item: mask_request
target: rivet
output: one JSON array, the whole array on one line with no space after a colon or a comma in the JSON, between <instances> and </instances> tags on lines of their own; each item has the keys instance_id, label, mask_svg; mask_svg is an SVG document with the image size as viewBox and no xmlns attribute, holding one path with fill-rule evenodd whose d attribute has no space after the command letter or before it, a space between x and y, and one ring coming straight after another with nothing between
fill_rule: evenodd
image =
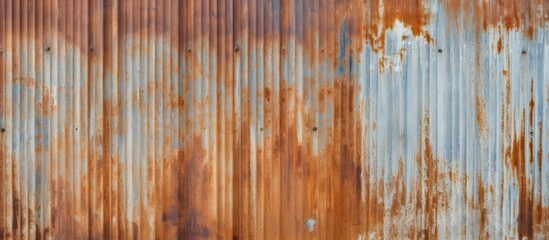
<instances>
[{"instance_id":1,"label":"rivet","mask_svg":"<svg viewBox=\"0 0 549 240\"><path fill-rule=\"evenodd\" d=\"M234 48L234 51L237 52L240 50L239 44L238 46L237 44Z\"/></svg>"},{"instance_id":2,"label":"rivet","mask_svg":"<svg viewBox=\"0 0 549 240\"><path fill-rule=\"evenodd\" d=\"M263 128L260 128L260 131L263 131Z\"/></svg>"},{"instance_id":3,"label":"rivet","mask_svg":"<svg viewBox=\"0 0 549 240\"><path fill-rule=\"evenodd\" d=\"M526 50L522 50L521 54L522 53L524 55L526 55L527 51Z\"/></svg>"},{"instance_id":4,"label":"rivet","mask_svg":"<svg viewBox=\"0 0 549 240\"><path fill-rule=\"evenodd\" d=\"M313 232L314 230L315 225L317 221L314 219L310 218L306 220L305 219L304 223L308 231L309 232Z\"/></svg>"},{"instance_id":5,"label":"rivet","mask_svg":"<svg viewBox=\"0 0 549 240\"><path fill-rule=\"evenodd\" d=\"M75 128L76 131L78 131L78 128Z\"/></svg>"},{"instance_id":6,"label":"rivet","mask_svg":"<svg viewBox=\"0 0 549 240\"><path fill-rule=\"evenodd\" d=\"M439 48L438 51L440 53L444 52L443 51L443 50Z\"/></svg>"},{"instance_id":7,"label":"rivet","mask_svg":"<svg viewBox=\"0 0 549 240\"><path fill-rule=\"evenodd\" d=\"M324 52L326 50L323 48L321 48L321 52Z\"/></svg>"},{"instance_id":8,"label":"rivet","mask_svg":"<svg viewBox=\"0 0 549 240\"><path fill-rule=\"evenodd\" d=\"M51 49L48 45L46 48L46 51L50 51Z\"/></svg>"},{"instance_id":9,"label":"rivet","mask_svg":"<svg viewBox=\"0 0 549 240\"><path fill-rule=\"evenodd\" d=\"M315 127L314 126L312 130L316 132L318 130L316 126Z\"/></svg>"},{"instance_id":10,"label":"rivet","mask_svg":"<svg viewBox=\"0 0 549 240\"><path fill-rule=\"evenodd\" d=\"M287 50L284 48L282 48L282 52L285 52Z\"/></svg>"},{"instance_id":11,"label":"rivet","mask_svg":"<svg viewBox=\"0 0 549 240\"><path fill-rule=\"evenodd\" d=\"M187 48L186 50L187 52L191 52L191 48Z\"/></svg>"},{"instance_id":12,"label":"rivet","mask_svg":"<svg viewBox=\"0 0 549 240\"><path fill-rule=\"evenodd\" d=\"M2 133L6 131L5 128L1 128L1 131Z\"/></svg>"}]
</instances>

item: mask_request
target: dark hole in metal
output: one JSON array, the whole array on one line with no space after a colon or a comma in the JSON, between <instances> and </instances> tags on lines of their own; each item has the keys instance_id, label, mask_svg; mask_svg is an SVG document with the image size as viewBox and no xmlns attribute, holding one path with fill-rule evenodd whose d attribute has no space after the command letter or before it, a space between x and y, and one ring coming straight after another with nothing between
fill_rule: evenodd
<instances>
[{"instance_id":1,"label":"dark hole in metal","mask_svg":"<svg viewBox=\"0 0 549 240\"><path fill-rule=\"evenodd\" d=\"M50 51L51 49L48 45L46 48L46 51Z\"/></svg>"},{"instance_id":2,"label":"dark hole in metal","mask_svg":"<svg viewBox=\"0 0 549 240\"><path fill-rule=\"evenodd\" d=\"M191 49L189 48L186 49L187 52L191 52Z\"/></svg>"},{"instance_id":3,"label":"dark hole in metal","mask_svg":"<svg viewBox=\"0 0 549 240\"><path fill-rule=\"evenodd\" d=\"M234 51L237 52L241 49L240 48L237 44L234 48Z\"/></svg>"},{"instance_id":4,"label":"dark hole in metal","mask_svg":"<svg viewBox=\"0 0 549 240\"><path fill-rule=\"evenodd\" d=\"M75 128L76 131L78 131L78 128Z\"/></svg>"},{"instance_id":5,"label":"dark hole in metal","mask_svg":"<svg viewBox=\"0 0 549 240\"><path fill-rule=\"evenodd\" d=\"M521 54L522 53L524 55L526 55L527 51L526 50L522 50Z\"/></svg>"},{"instance_id":6,"label":"dark hole in metal","mask_svg":"<svg viewBox=\"0 0 549 240\"><path fill-rule=\"evenodd\" d=\"M1 128L1 131L2 133L6 131L4 128Z\"/></svg>"},{"instance_id":7,"label":"dark hole in metal","mask_svg":"<svg viewBox=\"0 0 549 240\"><path fill-rule=\"evenodd\" d=\"M442 49L438 49L438 52L441 53L444 51Z\"/></svg>"},{"instance_id":8,"label":"dark hole in metal","mask_svg":"<svg viewBox=\"0 0 549 240\"><path fill-rule=\"evenodd\" d=\"M312 127L314 128L311 130L316 131L319 129L317 127Z\"/></svg>"}]
</instances>

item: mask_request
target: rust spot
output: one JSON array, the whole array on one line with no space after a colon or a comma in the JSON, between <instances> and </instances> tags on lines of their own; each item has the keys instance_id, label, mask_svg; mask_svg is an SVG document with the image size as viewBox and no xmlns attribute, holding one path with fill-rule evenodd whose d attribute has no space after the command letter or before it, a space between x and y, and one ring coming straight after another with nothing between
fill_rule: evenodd
<instances>
[{"instance_id":1,"label":"rust spot","mask_svg":"<svg viewBox=\"0 0 549 240\"><path fill-rule=\"evenodd\" d=\"M18 228L18 222L20 222L21 221L20 216L21 209L20 208L20 201L18 198L14 197L13 196L12 203L13 218L12 223L12 228L16 233Z\"/></svg>"},{"instance_id":2,"label":"rust spot","mask_svg":"<svg viewBox=\"0 0 549 240\"><path fill-rule=\"evenodd\" d=\"M398 171L396 176L391 178L390 184L392 191L394 191L395 195L392 199L390 210L391 217L396 217L402 214L402 210L406 203L406 192L404 175L404 171L403 162L402 158L399 158L398 163Z\"/></svg>"},{"instance_id":3,"label":"rust spot","mask_svg":"<svg viewBox=\"0 0 549 240\"><path fill-rule=\"evenodd\" d=\"M497 42L497 52L500 53L501 53L502 47L502 37L500 36Z\"/></svg>"},{"instance_id":4,"label":"rust spot","mask_svg":"<svg viewBox=\"0 0 549 240\"><path fill-rule=\"evenodd\" d=\"M482 175L479 174L479 176L477 176L477 185L478 199L478 203L475 204L477 209L480 211L479 222L479 226L481 238L489 238L488 233L485 228L487 220L487 214L488 212L485 205L486 203L485 194L486 196L486 190L484 184L483 185Z\"/></svg>"},{"instance_id":5,"label":"rust spot","mask_svg":"<svg viewBox=\"0 0 549 240\"><path fill-rule=\"evenodd\" d=\"M485 114L485 104L482 98L482 97L477 95L476 100L476 115L477 125L480 137L481 135L482 137L485 131L485 121L486 123Z\"/></svg>"},{"instance_id":6,"label":"rust spot","mask_svg":"<svg viewBox=\"0 0 549 240\"><path fill-rule=\"evenodd\" d=\"M264 94L263 92L264 97L267 101L271 101L271 89L268 87L267 86L264 90Z\"/></svg>"},{"instance_id":7,"label":"rust spot","mask_svg":"<svg viewBox=\"0 0 549 240\"><path fill-rule=\"evenodd\" d=\"M509 73L508 71L504 69L503 72L504 77L505 75L505 101L508 106L509 105L511 104L511 83Z\"/></svg>"}]
</instances>

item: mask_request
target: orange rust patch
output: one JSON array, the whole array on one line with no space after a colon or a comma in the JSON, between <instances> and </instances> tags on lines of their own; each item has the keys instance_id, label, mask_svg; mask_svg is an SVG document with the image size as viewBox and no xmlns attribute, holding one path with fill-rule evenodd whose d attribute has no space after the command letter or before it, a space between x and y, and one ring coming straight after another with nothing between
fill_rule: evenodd
<instances>
[{"instance_id":1,"label":"orange rust patch","mask_svg":"<svg viewBox=\"0 0 549 240\"><path fill-rule=\"evenodd\" d=\"M507 70L503 70L503 73L505 77L505 88L506 86L505 95L506 103L508 106L511 102L511 86L510 77Z\"/></svg>"},{"instance_id":2,"label":"orange rust patch","mask_svg":"<svg viewBox=\"0 0 549 240\"><path fill-rule=\"evenodd\" d=\"M497 42L497 52L500 53L501 53L502 47L502 37L500 36Z\"/></svg>"},{"instance_id":3,"label":"orange rust patch","mask_svg":"<svg viewBox=\"0 0 549 240\"><path fill-rule=\"evenodd\" d=\"M526 134L525 123L525 113L523 109L521 124L521 130L518 135L514 135L511 146L510 146L505 149L505 157L507 160L510 168L518 183L519 192L518 229L519 238L527 237L529 239L533 238L534 231L533 220L534 208L533 189L532 182L527 176L531 176L531 172L528 172L526 167L527 161L532 164L534 159L533 144L533 134ZM533 110L533 105L531 100L529 119L531 126L531 118ZM528 152L529 159L526 158Z\"/></svg>"},{"instance_id":4,"label":"orange rust patch","mask_svg":"<svg viewBox=\"0 0 549 240\"><path fill-rule=\"evenodd\" d=\"M532 39L535 35L535 28L539 26L543 27L548 20L546 16L540 16L539 7L540 2L527 0L515 0L511 1L497 0L471 1L461 0L449 0L444 2L443 6L449 16L453 17L456 24L460 16L464 14L463 19L470 19L477 28L481 28L485 31L489 28L496 28L500 26L506 31L516 30L521 31L526 38ZM477 29L478 32L482 29Z\"/></svg>"},{"instance_id":5,"label":"orange rust patch","mask_svg":"<svg viewBox=\"0 0 549 240\"><path fill-rule=\"evenodd\" d=\"M264 90L263 97L264 97L266 101L270 101L271 99L271 89L268 87L267 86Z\"/></svg>"},{"instance_id":6,"label":"orange rust patch","mask_svg":"<svg viewBox=\"0 0 549 240\"><path fill-rule=\"evenodd\" d=\"M485 121L486 123L485 114L485 104L483 100L480 96L477 95L476 100L476 112L477 116L476 117L478 130L480 136L484 136L483 135L485 131Z\"/></svg>"},{"instance_id":7,"label":"orange rust patch","mask_svg":"<svg viewBox=\"0 0 549 240\"><path fill-rule=\"evenodd\" d=\"M445 191L441 191L438 186L446 177L446 173L441 172L439 168L441 161L437 159L433 151L429 136L430 130L430 126L429 115L427 114L422 122L423 129L421 139L422 137L422 142L420 150L416 156L416 163L425 170L422 180L421 185L417 187L418 191L423 187L427 189L425 195L419 199L417 210L422 209L426 216L424 225L428 228L424 230L424 236L430 238L437 238L438 234L437 221L437 216L440 211L445 211L449 204L447 194Z\"/></svg>"},{"instance_id":8,"label":"orange rust patch","mask_svg":"<svg viewBox=\"0 0 549 240\"><path fill-rule=\"evenodd\" d=\"M485 206L486 202L486 194L493 194L493 190L492 186L485 187L483 183L482 175L480 173L477 179L477 180L478 201L474 201L474 207L479 210L479 221L480 237L483 239L487 239L489 238L488 231L486 231L486 224L488 220L489 220L487 215L488 211Z\"/></svg>"},{"instance_id":9,"label":"orange rust patch","mask_svg":"<svg viewBox=\"0 0 549 240\"><path fill-rule=\"evenodd\" d=\"M429 10L426 2L422 0L412 0L405 3L397 0L398 1L371 1L365 5L365 9L369 9L369 11L365 16L366 25L365 28L366 39L372 44L372 48L379 53L385 53L385 40L386 32L394 27L397 21L402 23L406 27L410 28L414 36L421 36L430 44L434 41L430 34L423 27L430 22L432 15ZM403 36L402 39L405 40L408 36Z\"/></svg>"},{"instance_id":10,"label":"orange rust patch","mask_svg":"<svg viewBox=\"0 0 549 240\"><path fill-rule=\"evenodd\" d=\"M392 178L389 184L390 188L396 193L392 199L392 203L390 209L390 215L393 217L400 215L402 209L406 203L406 194L404 175L403 159L400 157L398 161L398 171L396 177Z\"/></svg>"}]
</instances>

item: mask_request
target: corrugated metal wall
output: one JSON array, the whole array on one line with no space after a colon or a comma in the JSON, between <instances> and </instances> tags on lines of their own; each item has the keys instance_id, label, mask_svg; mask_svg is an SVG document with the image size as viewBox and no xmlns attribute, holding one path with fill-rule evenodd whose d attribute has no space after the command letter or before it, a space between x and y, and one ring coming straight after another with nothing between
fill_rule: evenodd
<instances>
[{"instance_id":1,"label":"corrugated metal wall","mask_svg":"<svg viewBox=\"0 0 549 240\"><path fill-rule=\"evenodd\" d=\"M487 238L508 238L549 239L549 0L287 0L81 0L0 0L0 236L4 239L104 239L246 239Z\"/></svg>"}]
</instances>

